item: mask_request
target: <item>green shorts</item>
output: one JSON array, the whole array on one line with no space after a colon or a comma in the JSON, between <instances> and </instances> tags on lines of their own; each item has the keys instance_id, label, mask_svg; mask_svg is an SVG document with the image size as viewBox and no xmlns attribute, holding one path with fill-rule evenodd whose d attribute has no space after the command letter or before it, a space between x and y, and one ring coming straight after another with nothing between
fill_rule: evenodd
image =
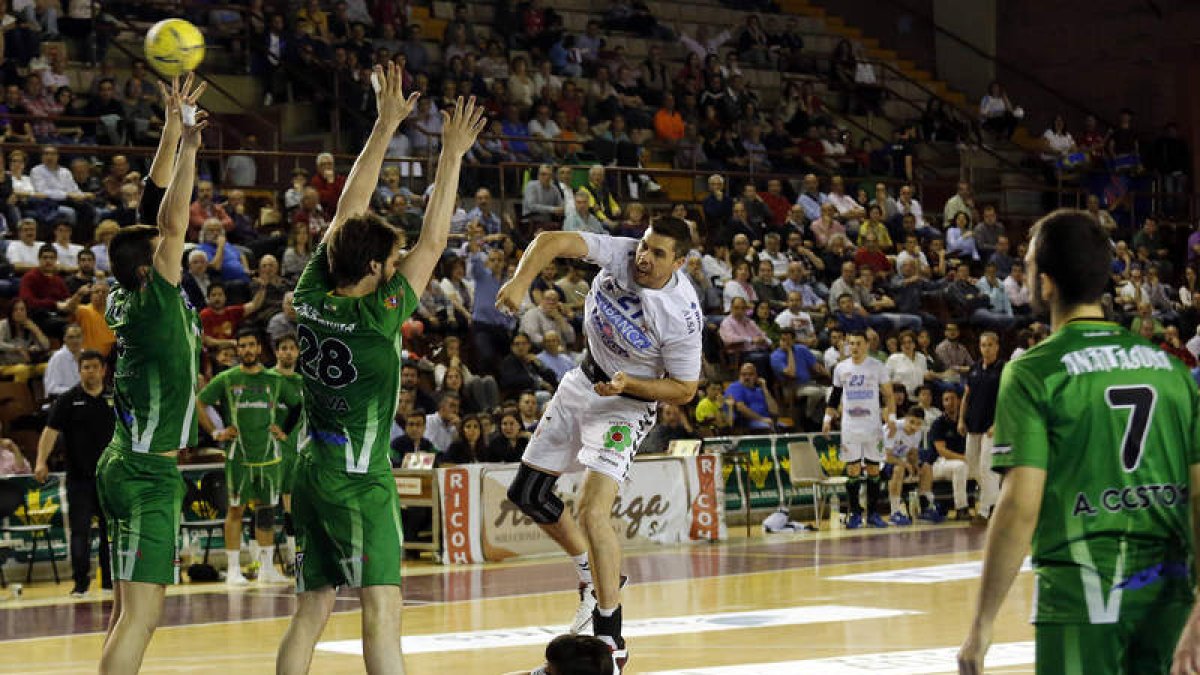
<instances>
[{"instance_id":1,"label":"green shorts","mask_svg":"<svg viewBox=\"0 0 1200 675\"><path fill-rule=\"evenodd\" d=\"M289 495L293 492L294 484L295 468L299 458L297 453L284 451L280 465L280 492L285 495Z\"/></svg>"},{"instance_id":2,"label":"green shorts","mask_svg":"<svg viewBox=\"0 0 1200 675\"><path fill-rule=\"evenodd\" d=\"M251 504L273 506L279 502L281 488L282 462L266 464L246 464L235 460L226 462L226 480L230 506L237 507Z\"/></svg>"},{"instance_id":3,"label":"green shorts","mask_svg":"<svg viewBox=\"0 0 1200 675\"><path fill-rule=\"evenodd\" d=\"M175 457L118 450L110 445L100 458L97 469L97 482L100 504L107 518L108 536L112 551L113 579L118 580L162 584L179 583L178 539L182 502L185 490Z\"/></svg>"},{"instance_id":4,"label":"green shorts","mask_svg":"<svg viewBox=\"0 0 1200 675\"><path fill-rule=\"evenodd\" d=\"M1036 647L1036 672L1040 675L1116 675L1160 674L1169 672L1175 647L1191 609L1190 605L1177 603L1159 606L1140 620L1123 620L1113 624L1039 624L1035 625Z\"/></svg>"},{"instance_id":5,"label":"green shorts","mask_svg":"<svg viewBox=\"0 0 1200 675\"><path fill-rule=\"evenodd\" d=\"M403 536L399 502L393 477L389 474L348 475L345 471L319 467L303 455L297 462L294 487L293 516L297 544L296 563L297 593L332 586L360 587L382 585L400 585Z\"/></svg>"}]
</instances>

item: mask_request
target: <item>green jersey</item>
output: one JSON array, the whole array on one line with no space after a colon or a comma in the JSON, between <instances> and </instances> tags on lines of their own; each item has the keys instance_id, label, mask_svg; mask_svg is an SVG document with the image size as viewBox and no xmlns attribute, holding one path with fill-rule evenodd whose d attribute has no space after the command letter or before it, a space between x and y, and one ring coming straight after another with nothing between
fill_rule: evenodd
<instances>
[{"instance_id":1,"label":"green jersey","mask_svg":"<svg viewBox=\"0 0 1200 675\"><path fill-rule=\"evenodd\" d=\"M214 377L200 392L199 401L207 405L223 404L226 424L238 429L238 435L228 446L227 460L249 465L277 464L282 458L280 445L270 432L271 425L281 425L288 414L279 412L278 407L281 403L287 408L300 405L301 399L295 387L278 374L265 369L250 374L238 366L226 370Z\"/></svg>"},{"instance_id":2,"label":"green jersey","mask_svg":"<svg viewBox=\"0 0 1200 675\"><path fill-rule=\"evenodd\" d=\"M302 411L299 419L285 440L279 443L281 453L286 457L298 453L301 446L307 438L307 429L304 412ZM298 400L303 407L303 397L304 385L303 376L298 372L293 372L289 374L280 373L275 367L268 371L284 379L285 385L293 389L289 396L289 400ZM277 407L280 415L286 417L288 405L281 401Z\"/></svg>"},{"instance_id":3,"label":"green jersey","mask_svg":"<svg viewBox=\"0 0 1200 675\"><path fill-rule=\"evenodd\" d=\"M294 304L298 315L299 369L304 378L310 441L304 451L319 466L336 467L350 474L390 472L389 449L390 431L400 389L401 349L400 326L416 307L419 299L404 277L397 273L370 294L362 297L336 296L330 278L325 244L320 244L307 264L294 290Z\"/></svg>"},{"instance_id":4,"label":"green jersey","mask_svg":"<svg viewBox=\"0 0 1200 675\"><path fill-rule=\"evenodd\" d=\"M147 283L136 291L117 286L110 293L104 318L117 337L114 405L117 417L112 446L118 450L142 453L161 453L195 445L197 433L195 398L201 340L199 319L180 289L166 280L152 267Z\"/></svg>"},{"instance_id":5,"label":"green jersey","mask_svg":"<svg viewBox=\"0 0 1200 675\"><path fill-rule=\"evenodd\" d=\"M1043 499L1031 547L1037 580L1035 622L1106 624L1141 617L1168 602L1191 603L1189 465L1200 462L1200 396L1187 368L1179 361L1117 325L1101 321L1073 321L1005 367L997 401L993 466L1002 470L1022 465L1046 470Z\"/></svg>"}]
</instances>

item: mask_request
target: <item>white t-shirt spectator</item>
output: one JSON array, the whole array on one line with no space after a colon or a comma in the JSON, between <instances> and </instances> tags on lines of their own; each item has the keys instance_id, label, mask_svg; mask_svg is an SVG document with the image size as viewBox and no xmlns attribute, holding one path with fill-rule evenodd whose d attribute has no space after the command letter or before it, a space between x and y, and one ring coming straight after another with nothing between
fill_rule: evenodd
<instances>
[{"instance_id":1,"label":"white t-shirt spectator","mask_svg":"<svg viewBox=\"0 0 1200 675\"><path fill-rule=\"evenodd\" d=\"M1010 276L1003 281L1003 286L1010 303L1014 307L1027 306L1030 301L1030 292L1027 284L1018 284L1014 278Z\"/></svg>"},{"instance_id":2,"label":"white t-shirt spectator","mask_svg":"<svg viewBox=\"0 0 1200 675\"><path fill-rule=\"evenodd\" d=\"M63 346L50 357L44 377L44 388L47 396L59 396L80 382L79 368L76 358L67 347Z\"/></svg>"},{"instance_id":3,"label":"white t-shirt spectator","mask_svg":"<svg viewBox=\"0 0 1200 675\"><path fill-rule=\"evenodd\" d=\"M908 393L915 394L916 390L924 383L925 376L928 371L928 364L926 356L919 352L915 352L914 357L910 359L902 352L898 352L889 356L886 363L890 381L903 385Z\"/></svg>"},{"instance_id":4,"label":"white t-shirt spectator","mask_svg":"<svg viewBox=\"0 0 1200 675\"><path fill-rule=\"evenodd\" d=\"M35 241L31 245L26 245L19 240L12 240L8 244L5 250L5 257L12 265L17 266L36 267L38 264L38 251L43 246L43 242Z\"/></svg>"},{"instance_id":5,"label":"white t-shirt spectator","mask_svg":"<svg viewBox=\"0 0 1200 675\"><path fill-rule=\"evenodd\" d=\"M58 255L58 264L62 267L67 267L71 268L78 267L77 255L83 250L83 246L73 243L63 246L55 242L54 245Z\"/></svg>"}]
</instances>

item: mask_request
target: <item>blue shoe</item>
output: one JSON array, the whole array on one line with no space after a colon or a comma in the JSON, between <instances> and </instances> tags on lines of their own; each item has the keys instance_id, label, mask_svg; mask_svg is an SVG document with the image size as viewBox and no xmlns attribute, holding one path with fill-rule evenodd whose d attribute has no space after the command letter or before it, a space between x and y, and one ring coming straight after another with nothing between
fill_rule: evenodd
<instances>
[{"instance_id":1,"label":"blue shoe","mask_svg":"<svg viewBox=\"0 0 1200 675\"><path fill-rule=\"evenodd\" d=\"M918 519L921 520L933 523L939 523L944 522L945 518L942 514L935 509L931 508L927 508L919 514Z\"/></svg>"},{"instance_id":2,"label":"blue shoe","mask_svg":"<svg viewBox=\"0 0 1200 675\"><path fill-rule=\"evenodd\" d=\"M878 528L885 528L889 526L887 524L878 513L872 513L867 517L867 522L871 527Z\"/></svg>"},{"instance_id":3,"label":"blue shoe","mask_svg":"<svg viewBox=\"0 0 1200 675\"><path fill-rule=\"evenodd\" d=\"M846 529L857 529L861 527L863 522L862 514L853 514L849 516L846 522Z\"/></svg>"},{"instance_id":4,"label":"blue shoe","mask_svg":"<svg viewBox=\"0 0 1200 675\"><path fill-rule=\"evenodd\" d=\"M894 526L908 526L912 524L912 520L900 512L894 512L889 519L890 523Z\"/></svg>"}]
</instances>

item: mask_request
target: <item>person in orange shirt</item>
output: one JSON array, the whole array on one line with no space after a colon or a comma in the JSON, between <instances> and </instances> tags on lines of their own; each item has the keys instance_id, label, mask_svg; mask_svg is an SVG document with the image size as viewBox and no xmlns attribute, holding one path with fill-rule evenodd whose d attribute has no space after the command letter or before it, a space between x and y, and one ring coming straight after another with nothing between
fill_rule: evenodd
<instances>
[{"instance_id":1,"label":"person in orange shirt","mask_svg":"<svg viewBox=\"0 0 1200 675\"><path fill-rule=\"evenodd\" d=\"M663 97L662 107L657 111L654 117L654 128L658 140L671 143L677 142L683 138L685 127L682 115L675 109L675 99L673 94L667 92Z\"/></svg>"},{"instance_id":2,"label":"person in orange shirt","mask_svg":"<svg viewBox=\"0 0 1200 675\"><path fill-rule=\"evenodd\" d=\"M108 325L104 317L109 289L107 281L100 279L91 283L90 304L79 304L75 311L75 320L83 330L83 350L96 350L108 359L116 340L115 335Z\"/></svg>"}]
</instances>

